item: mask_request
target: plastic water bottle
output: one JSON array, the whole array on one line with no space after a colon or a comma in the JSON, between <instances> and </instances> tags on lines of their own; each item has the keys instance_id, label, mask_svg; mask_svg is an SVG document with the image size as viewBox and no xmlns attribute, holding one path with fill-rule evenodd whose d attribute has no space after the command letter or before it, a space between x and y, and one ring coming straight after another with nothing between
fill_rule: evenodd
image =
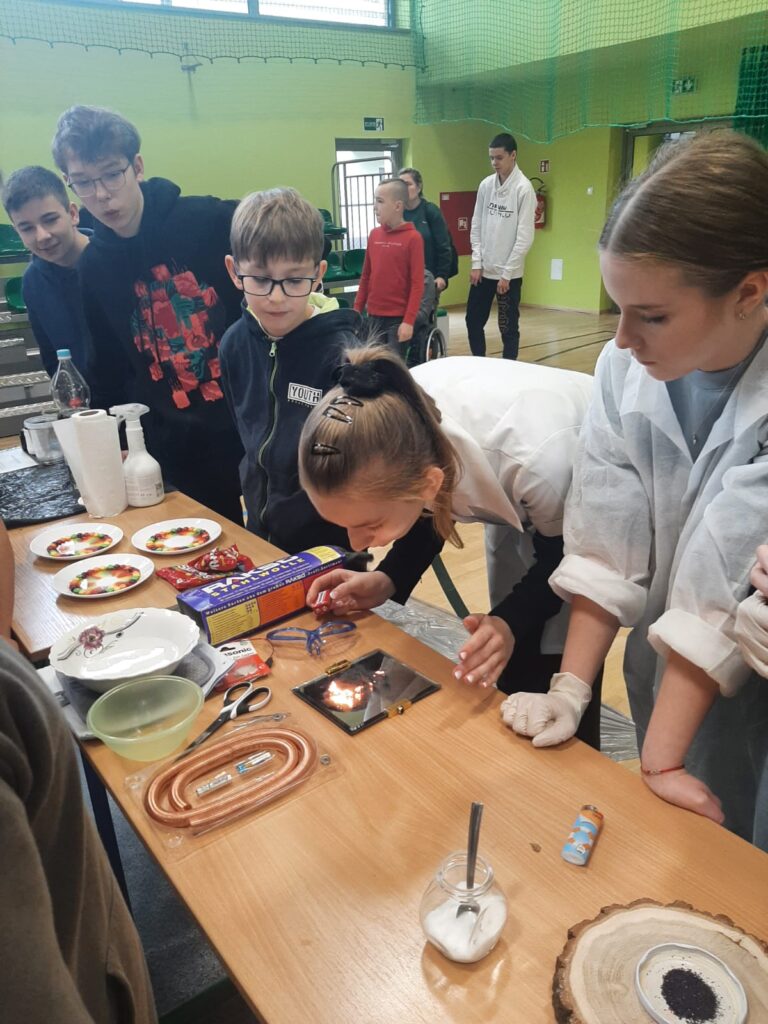
<instances>
[{"instance_id":1,"label":"plastic water bottle","mask_svg":"<svg viewBox=\"0 0 768 1024\"><path fill-rule=\"evenodd\" d=\"M58 349L57 354L59 363L51 382L52 396L61 417L68 417L79 411L89 408L90 402L90 390L88 384L72 362L70 349Z\"/></svg>"}]
</instances>

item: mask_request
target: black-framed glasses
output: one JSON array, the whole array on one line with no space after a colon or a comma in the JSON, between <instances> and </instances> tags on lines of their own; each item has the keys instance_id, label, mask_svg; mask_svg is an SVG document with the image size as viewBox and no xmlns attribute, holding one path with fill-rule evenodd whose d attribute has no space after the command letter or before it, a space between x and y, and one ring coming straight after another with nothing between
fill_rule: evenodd
<instances>
[{"instance_id":1,"label":"black-framed glasses","mask_svg":"<svg viewBox=\"0 0 768 1024\"><path fill-rule=\"evenodd\" d=\"M75 194L81 198L86 198L95 195L97 190L97 184L101 183L105 190L111 193L117 192L123 188L126 182L126 174L131 165L130 163L120 170L109 171L98 177L91 179L68 180L68 185Z\"/></svg>"},{"instance_id":2,"label":"black-framed glasses","mask_svg":"<svg viewBox=\"0 0 768 1024\"><path fill-rule=\"evenodd\" d=\"M313 277L291 277L283 279L275 279L268 277L255 276L235 273L245 294L255 297L266 297L271 295L275 287L279 285L286 297L305 297L311 294L314 286L319 268L319 263L315 268Z\"/></svg>"}]
</instances>

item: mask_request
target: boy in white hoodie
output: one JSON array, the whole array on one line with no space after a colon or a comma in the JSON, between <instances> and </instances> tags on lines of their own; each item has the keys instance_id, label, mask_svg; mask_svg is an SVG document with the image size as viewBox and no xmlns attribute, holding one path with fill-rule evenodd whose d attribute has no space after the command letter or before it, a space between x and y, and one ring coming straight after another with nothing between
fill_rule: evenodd
<instances>
[{"instance_id":1,"label":"boy in white hoodie","mask_svg":"<svg viewBox=\"0 0 768 1024\"><path fill-rule=\"evenodd\" d=\"M504 358L517 359L519 344L519 307L525 256L533 242L536 201L533 187L516 164L517 145L513 135L502 133L493 138L489 146L489 155L494 173L483 180L479 186L471 227L472 265L466 312L466 322L471 352L476 356L485 356L486 350L484 327L490 314L494 296L497 300L498 324L502 338Z\"/></svg>"}]
</instances>

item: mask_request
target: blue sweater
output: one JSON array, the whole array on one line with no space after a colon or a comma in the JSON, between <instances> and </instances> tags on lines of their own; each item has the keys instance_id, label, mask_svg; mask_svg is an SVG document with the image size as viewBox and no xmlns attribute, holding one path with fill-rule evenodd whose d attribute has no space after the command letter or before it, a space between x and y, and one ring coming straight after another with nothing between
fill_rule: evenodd
<instances>
[{"instance_id":1,"label":"blue sweater","mask_svg":"<svg viewBox=\"0 0 768 1024\"><path fill-rule=\"evenodd\" d=\"M83 311L77 267L66 268L34 256L24 274L22 282L22 292L32 330L39 348L43 365L49 376L54 376L58 363L56 349L70 348L74 365L85 375L90 345L90 336ZM81 229L83 234L90 236L93 232Z\"/></svg>"}]
</instances>

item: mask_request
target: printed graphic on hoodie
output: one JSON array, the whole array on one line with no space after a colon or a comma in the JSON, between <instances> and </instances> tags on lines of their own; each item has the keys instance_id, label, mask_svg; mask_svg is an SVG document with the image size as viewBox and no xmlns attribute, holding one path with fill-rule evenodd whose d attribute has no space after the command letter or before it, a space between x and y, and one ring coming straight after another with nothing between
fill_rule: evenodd
<instances>
[{"instance_id":1,"label":"printed graphic on hoodie","mask_svg":"<svg viewBox=\"0 0 768 1024\"><path fill-rule=\"evenodd\" d=\"M218 381L220 374L218 343L225 327L225 310L214 288L198 281L192 270L173 270L162 264L151 268L151 282L141 279L133 284L138 303L132 318L132 335L137 348L145 357L153 381L166 380L171 389L174 403L179 410L190 407L189 393L198 389L204 400L214 402L224 397Z\"/></svg>"}]
</instances>

